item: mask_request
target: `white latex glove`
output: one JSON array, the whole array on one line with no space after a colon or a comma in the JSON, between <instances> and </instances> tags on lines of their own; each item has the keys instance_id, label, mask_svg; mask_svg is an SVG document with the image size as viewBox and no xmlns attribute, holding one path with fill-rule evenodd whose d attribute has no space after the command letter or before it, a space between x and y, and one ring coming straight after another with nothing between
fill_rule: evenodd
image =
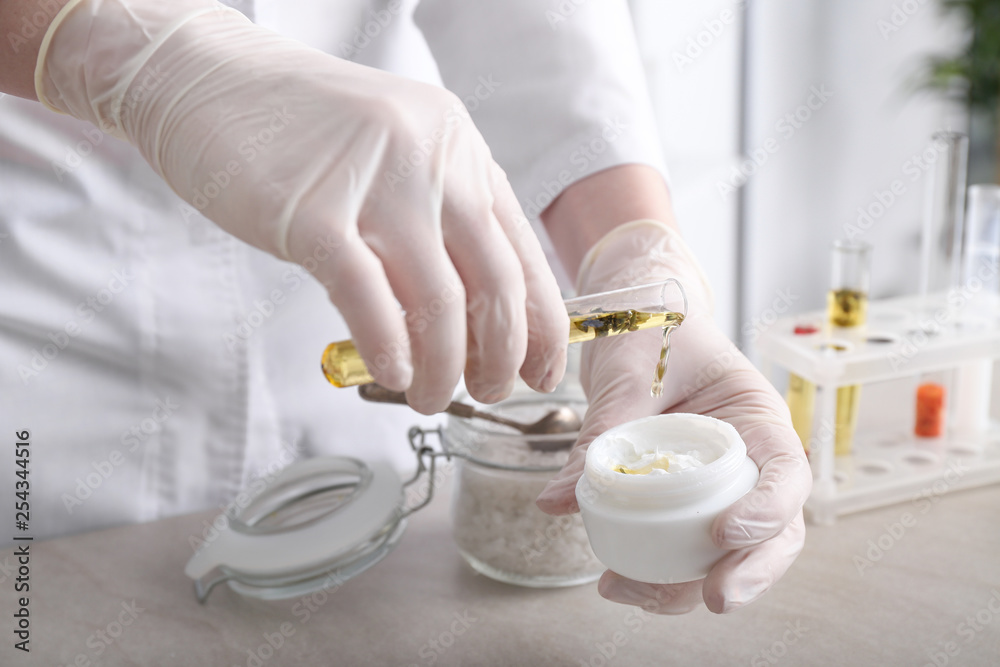
<instances>
[{"instance_id":1,"label":"white latex glove","mask_svg":"<svg viewBox=\"0 0 1000 667\"><path fill-rule=\"evenodd\" d=\"M407 392L412 407L429 414L445 407L464 369L470 394L482 402L496 402L510 393L518 370L529 385L548 392L559 382L564 371L568 324L555 279L505 177L457 96L446 91L335 58L252 24L238 12L208 0L72 0L55 19L41 48L36 74L37 96L49 107L90 122L134 144L177 194L233 235L280 258L301 263L323 283L348 324L361 355L379 384Z\"/></svg>"},{"instance_id":2,"label":"white latex glove","mask_svg":"<svg viewBox=\"0 0 1000 667\"><path fill-rule=\"evenodd\" d=\"M620 226L603 238L584 259L578 281L578 293L587 294L674 277L684 285L689 301L688 317L672 335L670 356L661 398L650 397L650 386L661 343L661 332L650 330L584 343L580 377L590 402L580 437L565 467L548 485L537 501L540 508L555 515L579 511L574 489L583 470L587 447L596 436L617 425L637 418L668 412L700 413L732 423L745 441L749 455L761 470L757 486L720 515L711 528L713 540L720 548L732 550L719 561L704 580L672 585L653 585L629 580L608 570L601 579L598 589L605 598L663 614L687 613L703 601L712 612L720 613L734 610L758 598L782 576L802 549L805 537L802 509L811 487L811 472L783 399L711 321L710 293L699 267L678 234L661 222L639 221Z\"/></svg>"}]
</instances>

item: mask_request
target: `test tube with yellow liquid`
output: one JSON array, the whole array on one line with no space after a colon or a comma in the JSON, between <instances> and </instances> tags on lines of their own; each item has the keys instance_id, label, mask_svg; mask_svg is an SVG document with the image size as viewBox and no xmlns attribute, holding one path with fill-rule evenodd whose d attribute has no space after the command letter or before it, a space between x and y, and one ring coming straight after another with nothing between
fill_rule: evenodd
<instances>
[{"instance_id":1,"label":"test tube with yellow liquid","mask_svg":"<svg viewBox=\"0 0 1000 667\"><path fill-rule=\"evenodd\" d=\"M866 325L871 271L871 245L861 242L836 241L833 247L831 287L827 295L827 320L833 336L856 331ZM861 392L860 384L838 388L835 418L835 456L850 455L857 422ZM815 403L815 386L810 382L792 373L789 379L787 398L794 428L808 451Z\"/></svg>"},{"instance_id":2,"label":"test tube with yellow liquid","mask_svg":"<svg viewBox=\"0 0 1000 667\"><path fill-rule=\"evenodd\" d=\"M658 381L662 382L669 346L669 334L682 323L687 312L686 296L680 283L675 278L663 281L568 299L564 302L569 318L568 340L571 344L658 327L663 331L664 344L654 375L654 393ZM351 339L330 343L323 354L321 364L324 375L331 384L340 388L368 384L374 380Z\"/></svg>"}]
</instances>

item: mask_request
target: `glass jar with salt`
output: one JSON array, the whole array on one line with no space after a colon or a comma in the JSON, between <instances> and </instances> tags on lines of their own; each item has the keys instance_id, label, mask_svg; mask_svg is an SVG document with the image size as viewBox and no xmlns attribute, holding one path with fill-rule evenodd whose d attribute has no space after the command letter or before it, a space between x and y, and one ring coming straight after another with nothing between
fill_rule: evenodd
<instances>
[{"instance_id":1,"label":"glass jar with salt","mask_svg":"<svg viewBox=\"0 0 1000 667\"><path fill-rule=\"evenodd\" d=\"M547 483L566 462L577 434L525 435L505 426L486 421L451 416L439 432L444 450L456 458L452 496L453 536L460 554L477 571L496 580L529 587L555 587L576 585L595 581L606 569L593 553L580 515L551 516L538 509L534 502ZM499 404L482 408L510 419L529 424L561 406L571 407L581 418L586 410L586 400L578 383L565 382L553 394L537 394L521 384L512 396Z\"/></svg>"}]
</instances>

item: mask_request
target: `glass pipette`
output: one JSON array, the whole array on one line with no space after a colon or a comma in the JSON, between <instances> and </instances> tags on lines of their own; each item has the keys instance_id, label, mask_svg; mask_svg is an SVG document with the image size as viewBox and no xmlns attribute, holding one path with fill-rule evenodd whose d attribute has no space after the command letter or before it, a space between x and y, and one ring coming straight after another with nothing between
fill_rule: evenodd
<instances>
[{"instance_id":1,"label":"glass pipette","mask_svg":"<svg viewBox=\"0 0 1000 667\"><path fill-rule=\"evenodd\" d=\"M663 281L568 299L564 303L570 318L568 338L570 344L657 327L663 328L679 326L687 312L687 299L682 286L675 278ZM331 384L340 388L366 384L374 381L352 340L333 342L324 351L321 364L324 375Z\"/></svg>"}]
</instances>

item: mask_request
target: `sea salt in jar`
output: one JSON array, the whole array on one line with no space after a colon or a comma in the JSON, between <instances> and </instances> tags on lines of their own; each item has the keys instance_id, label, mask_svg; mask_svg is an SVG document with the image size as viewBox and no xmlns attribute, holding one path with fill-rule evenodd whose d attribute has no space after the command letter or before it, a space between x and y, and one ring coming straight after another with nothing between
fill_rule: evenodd
<instances>
[{"instance_id":1,"label":"sea salt in jar","mask_svg":"<svg viewBox=\"0 0 1000 667\"><path fill-rule=\"evenodd\" d=\"M596 438L588 449L584 473L575 490L591 545L598 558L612 571L634 580L650 583L679 583L704 578L713 564L727 552L715 546L710 533L712 522L725 509L755 486L760 472L747 456L746 447L736 430L726 422L695 414L666 414L639 419L613 428Z\"/></svg>"},{"instance_id":2,"label":"sea salt in jar","mask_svg":"<svg viewBox=\"0 0 1000 667\"><path fill-rule=\"evenodd\" d=\"M569 447L545 451L556 439L572 444L577 434L526 436L510 428L482 420L450 417L441 437L445 450L455 456L456 465L452 494L453 537L461 555L478 572L503 582L532 587L570 586L595 581L606 569L593 553L580 515L551 516L538 509L534 502L546 484L568 459ZM538 394L519 384L513 395L497 405L483 407L505 417L530 424L555 408L568 405L582 417L587 406L580 387L563 385L553 394Z\"/></svg>"}]
</instances>

